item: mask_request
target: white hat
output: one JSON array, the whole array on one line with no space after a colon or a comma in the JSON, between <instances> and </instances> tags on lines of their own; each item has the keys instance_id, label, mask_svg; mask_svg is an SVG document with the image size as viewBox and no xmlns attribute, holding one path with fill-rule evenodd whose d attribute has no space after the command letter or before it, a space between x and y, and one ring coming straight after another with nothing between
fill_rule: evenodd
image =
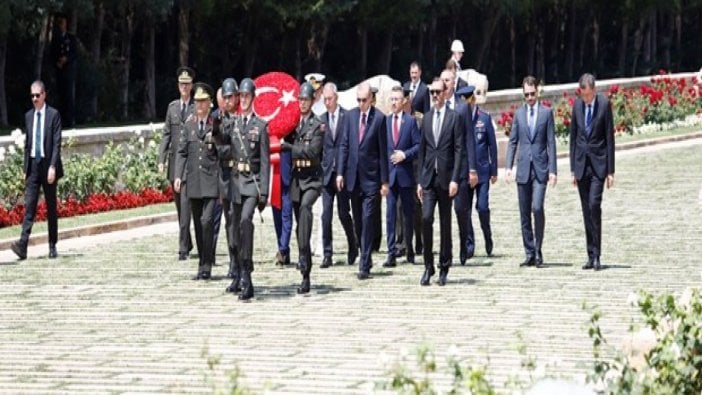
<instances>
[{"instance_id":1,"label":"white hat","mask_svg":"<svg viewBox=\"0 0 702 395\"><path fill-rule=\"evenodd\" d=\"M304 78L306 82L310 83L314 88L316 90L320 88L321 88L322 84L326 77L324 74L318 73L308 73Z\"/></svg>"},{"instance_id":2,"label":"white hat","mask_svg":"<svg viewBox=\"0 0 702 395\"><path fill-rule=\"evenodd\" d=\"M452 42L451 49L452 52L465 52L463 44L461 40L460 40L457 39Z\"/></svg>"}]
</instances>

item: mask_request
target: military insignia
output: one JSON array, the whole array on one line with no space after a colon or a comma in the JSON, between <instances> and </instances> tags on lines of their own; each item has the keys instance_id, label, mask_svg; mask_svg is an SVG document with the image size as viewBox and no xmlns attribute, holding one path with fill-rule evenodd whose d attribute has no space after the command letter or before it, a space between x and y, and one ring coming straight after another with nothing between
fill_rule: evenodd
<instances>
[{"instance_id":1,"label":"military insignia","mask_svg":"<svg viewBox=\"0 0 702 395\"><path fill-rule=\"evenodd\" d=\"M324 123L321 123L320 126L320 130L323 134L325 132L326 126Z\"/></svg>"},{"instance_id":2,"label":"military insignia","mask_svg":"<svg viewBox=\"0 0 702 395\"><path fill-rule=\"evenodd\" d=\"M484 128L485 126L484 122L479 120L479 121L476 122L476 128Z\"/></svg>"}]
</instances>

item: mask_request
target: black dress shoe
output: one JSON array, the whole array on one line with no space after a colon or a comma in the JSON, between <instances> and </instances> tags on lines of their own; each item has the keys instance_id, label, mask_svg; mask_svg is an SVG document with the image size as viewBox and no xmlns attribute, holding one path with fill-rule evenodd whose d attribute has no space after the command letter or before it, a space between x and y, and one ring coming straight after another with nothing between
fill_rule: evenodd
<instances>
[{"instance_id":1,"label":"black dress shoe","mask_svg":"<svg viewBox=\"0 0 702 395\"><path fill-rule=\"evenodd\" d=\"M542 254L539 252L538 252L535 259L535 265L537 268L541 268L544 267L544 263Z\"/></svg>"},{"instance_id":2,"label":"black dress shoe","mask_svg":"<svg viewBox=\"0 0 702 395\"><path fill-rule=\"evenodd\" d=\"M188 253L184 252L179 252L179 256L178 260L181 261L187 260L188 258Z\"/></svg>"},{"instance_id":3,"label":"black dress shoe","mask_svg":"<svg viewBox=\"0 0 702 395\"><path fill-rule=\"evenodd\" d=\"M397 249L394 254L393 254L396 258L405 256L406 252L406 249L404 248L399 248L401 249Z\"/></svg>"},{"instance_id":4,"label":"black dress shoe","mask_svg":"<svg viewBox=\"0 0 702 395\"><path fill-rule=\"evenodd\" d=\"M27 245L19 241L18 241L11 244L11 250L17 255L20 260L23 260L27 258Z\"/></svg>"},{"instance_id":5,"label":"black dress shoe","mask_svg":"<svg viewBox=\"0 0 702 395\"><path fill-rule=\"evenodd\" d=\"M393 256L389 256L382 266L386 268L389 268L396 267L396 258Z\"/></svg>"},{"instance_id":6,"label":"black dress shoe","mask_svg":"<svg viewBox=\"0 0 702 395\"><path fill-rule=\"evenodd\" d=\"M321 269L328 268L332 266L332 261L331 257L327 256L325 256L320 266Z\"/></svg>"},{"instance_id":7,"label":"black dress shoe","mask_svg":"<svg viewBox=\"0 0 702 395\"><path fill-rule=\"evenodd\" d=\"M415 264L415 255L413 254L408 254L407 257L407 262L411 264Z\"/></svg>"},{"instance_id":8,"label":"black dress shoe","mask_svg":"<svg viewBox=\"0 0 702 395\"><path fill-rule=\"evenodd\" d=\"M49 259L54 259L58 257L57 249L56 248L55 244L50 244L49 249Z\"/></svg>"},{"instance_id":9,"label":"black dress shoe","mask_svg":"<svg viewBox=\"0 0 702 395\"><path fill-rule=\"evenodd\" d=\"M370 278L370 273L365 271L360 271L357 275L357 279L360 280L365 280Z\"/></svg>"},{"instance_id":10,"label":"black dress shoe","mask_svg":"<svg viewBox=\"0 0 702 395\"><path fill-rule=\"evenodd\" d=\"M211 278L211 274L210 272L202 271L199 275L201 280L210 280Z\"/></svg>"},{"instance_id":11,"label":"black dress shoe","mask_svg":"<svg viewBox=\"0 0 702 395\"><path fill-rule=\"evenodd\" d=\"M440 267L440 272L438 281L438 285L443 286L445 285L447 281L447 277L449 270L449 268L447 267L442 267L441 269Z\"/></svg>"},{"instance_id":12,"label":"black dress shoe","mask_svg":"<svg viewBox=\"0 0 702 395\"><path fill-rule=\"evenodd\" d=\"M358 256L358 250L356 249L352 249L347 255L348 265L354 265L355 263L355 261Z\"/></svg>"},{"instance_id":13,"label":"black dress shoe","mask_svg":"<svg viewBox=\"0 0 702 395\"><path fill-rule=\"evenodd\" d=\"M250 285L242 289L240 293L239 292L238 298L239 300L246 301L254 297L254 289L252 285Z\"/></svg>"},{"instance_id":14,"label":"black dress shoe","mask_svg":"<svg viewBox=\"0 0 702 395\"><path fill-rule=\"evenodd\" d=\"M490 256L492 255L493 247L493 242L491 238L486 240L485 245L487 255Z\"/></svg>"},{"instance_id":15,"label":"black dress shoe","mask_svg":"<svg viewBox=\"0 0 702 395\"><path fill-rule=\"evenodd\" d=\"M602 270L602 265L601 265L599 257L595 257L593 260L593 267L595 271L599 271Z\"/></svg>"},{"instance_id":16,"label":"black dress shoe","mask_svg":"<svg viewBox=\"0 0 702 395\"><path fill-rule=\"evenodd\" d=\"M585 270L594 269L593 258L589 258L586 264L582 266L582 269Z\"/></svg>"},{"instance_id":17,"label":"black dress shoe","mask_svg":"<svg viewBox=\"0 0 702 395\"><path fill-rule=\"evenodd\" d=\"M425 286L429 286L431 277L435 274L435 270L434 270L433 266L429 268L426 268L424 272L420 281L420 285Z\"/></svg>"},{"instance_id":18,"label":"black dress shoe","mask_svg":"<svg viewBox=\"0 0 702 395\"><path fill-rule=\"evenodd\" d=\"M529 256L531 257L528 257L519 265L520 267L531 266L535 265L535 259L533 256Z\"/></svg>"},{"instance_id":19,"label":"black dress shoe","mask_svg":"<svg viewBox=\"0 0 702 395\"><path fill-rule=\"evenodd\" d=\"M236 279L232 281L232 282L225 290L225 292L232 293L237 293L241 292L241 289L239 279Z\"/></svg>"},{"instance_id":20,"label":"black dress shoe","mask_svg":"<svg viewBox=\"0 0 702 395\"><path fill-rule=\"evenodd\" d=\"M464 266L466 262L467 258L466 253L464 252L460 252L459 255L459 261L462 267L463 266Z\"/></svg>"},{"instance_id":21,"label":"black dress shoe","mask_svg":"<svg viewBox=\"0 0 702 395\"><path fill-rule=\"evenodd\" d=\"M297 289L297 293L300 294L305 294L310 292L310 280L308 276L307 278L303 278L303 279L300 285Z\"/></svg>"}]
</instances>

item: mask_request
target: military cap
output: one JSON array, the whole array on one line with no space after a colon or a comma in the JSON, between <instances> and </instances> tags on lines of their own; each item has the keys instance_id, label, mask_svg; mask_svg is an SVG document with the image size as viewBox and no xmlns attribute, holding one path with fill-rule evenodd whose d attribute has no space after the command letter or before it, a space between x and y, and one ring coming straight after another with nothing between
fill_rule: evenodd
<instances>
[{"instance_id":1,"label":"military cap","mask_svg":"<svg viewBox=\"0 0 702 395\"><path fill-rule=\"evenodd\" d=\"M183 66L178 68L177 73L178 82L181 83L192 83L195 76L195 72L192 68L185 66Z\"/></svg>"},{"instance_id":2,"label":"military cap","mask_svg":"<svg viewBox=\"0 0 702 395\"><path fill-rule=\"evenodd\" d=\"M457 92L456 90L456 94L464 98L465 99L469 98L473 95L475 88L474 86L470 85L466 85L458 90Z\"/></svg>"},{"instance_id":3,"label":"military cap","mask_svg":"<svg viewBox=\"0 0 702 395\"><path fill-rule=\"evenodd\" d=\"M255 94L255 90L256 88L254 82L254 81L249 78L244 78L241 82L239 86L239 93L248 93Z\"/></svg>"},{"instance_id":4,"label":"military cap","mask_svg":"<svg viewBox=\"0 0 702 395\"><path fill-rule=\"evenodd\" d=\"M213 96L213 90L207 83L197 82L194 87L195 92L193 96L194 100L210 100Z\"/></svg>"},{"instance_id":5,"label":"military cap","mask_svg":"<svg viewBox=\"0 0 702 395\"><path fill-rule=\"evenodd\" d=\"M408 83L404 86L403 87L403 93L404 97L410 97L412 90Z\"/></svg>"},{"instance_id":6,"label":"military cap","mask_svg":"<svg viewBox=\"0 0 702 395\"><path fill-rule=\"evenodd\" d=\"M311 83L306 82L300 85L299 98L302 99L313 99L315 89Z\"/></svg>"},{"instance_id":7,"label":"military cap","mask_svg":"<svg viewBox=\"0 0 702 395\"><path fill-rule=\"evenodd\" d=\"M325 79L326 78L324 74L318 73L310 73L306 75L305 76L305 80L316 90L320 89Z\"/></svg>"},{"instance_id":8,"label":"military cap","mask_svg":"<svg viewBox=\"0 0 702 395\"><path fill-rule=\"evenodd\" d=\"M374 97L375 97L379 90L378 87L373 86L372 85L370 89L373 96Z\"/></svg>"},{"instance_id":9,"label":"military cap","mask_svg":"<svg viewBox=\"0 0 702 395\"><path fill-rule=\"evenodd\" d=\"M235 79L232 78L228 78L223 81L222 86L222 96L225 97L233 95L237 93L238 89L237 83Z\"/></svg>"}]
</instances>

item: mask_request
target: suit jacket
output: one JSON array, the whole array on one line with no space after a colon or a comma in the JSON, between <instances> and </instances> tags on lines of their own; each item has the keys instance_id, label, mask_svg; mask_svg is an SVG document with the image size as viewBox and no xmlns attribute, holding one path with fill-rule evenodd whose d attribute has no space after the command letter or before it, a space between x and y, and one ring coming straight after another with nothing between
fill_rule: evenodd
<instances>
[{"instance_id":1,"label":"suit jacket","mask_svg":"<svg viewBox=\"0 0 702 395\"><path fill-rule=\"evenodd\" d=\"M594 101L591 129L591 133L587 133L585 125L586 121L586 106L580 97L575 101L572 112L570 139L570 156L571 172L579 181L582 177L588 160L596 176L601 179L615 172L615 150L613 117L611 104L603 94L596 94Z\"/></svg>"},{"instance_id":2,"label":"suit jacket","mask_svg":"<svg viewBox=\"0 0 702 395\"><path fill-rule=\"evenodd\" d=\"M323 141L323 157L322 161L323 177L323 185L327 186L334 185L337 172L337 167L336 163L338 156L338 151L342 138L345 133L346 117L346 112L343 108L339 107L339 112L338 119L336 119L336 131L335 136L332 132L330 124L330 114L327 112L322 115L321 119L327 126Z\"/></svg>"},{"instance_id":3,"label":"suit jacket","mask_svg":"<svg viewBox=\"0 0 702 395\"><path fill-rule=\"evenodd\" d=\"M64 175L61 157L61 150L62 130L60 114L56 109L46 104L44 114L44 137L43 142L44 158L48 160L48 166L46 166L47 174L41 176L45 178L48 174L48 167L53 166L55 170L56 180L60 179ZM24 149L24 155L23 168L25 174L28 178L31 167L30 165L31 153L34 148L34 136L35 128L34 123L36 119L35 110L31 109L25 115L25 125L26 143Z\"/></svg>"},{"instance_id":4,"label":"suit jacket","mask_svg":"<svg viewBox=\"0 0 702 395\"><path fill-rule=\"evenodd\" d=\"M416 89L415 94L412 100L411 106L412 114L416 113L414 112L426 113L430 110L431 104L428 86L424 82L420 80ZM405 89L410 89L412 81L407 81L404 85Z\"/></svg>"},{"instance_id":5,"label":"suit jacket","mask_svg":"<svg viewBox=\"0 0 702 395\"><path fill-rule=\"evenodd\" d=\"M497 176L497 148L495 132L490 114L478 108L472 120L475 143L475 156L479 183L488 182L491 176Z\"/></svg>"},{"instance_id":6,"label":"suit jacket","mask_svg":"<svg viewBox=\"0 0 702 395\"><path fill-rule=\"evenodd\" d=\"M172 101L168 106L162 134L162 139L159 148L159 163L167 164L167 174L168 180L172 183L175 178L175 163L180 139L184 124L188 117L193 114L194 108L194 101L191 99L186 105L185 116L181 118L181 105L180 99Z\"/></svg>"},{"instance_id":7,"label":"suit jacket","mask_svg":"<svg viewBox=\"0 0 702 395\"><path fill-rule=\"evenodd\" d=\"M393 125L395 114L386 115L387 143L388 172L389 184L391 186L397 185L404 188L416 186L413 170L413 161L417 156L419 148L420 136L419 129L414 118L408 114L401 112L398 119L399 125L399 134L396 146L393 140ZM395 165L390 161L390 157L395 150L403 151L405 155L405 160Z\"/></svg>"},{"instance_id":8,"label":"suit jacket","mask_svg":"<svg viewBox=\"0 0 702 395\"><path fill-rule=\"evenodd\" d=\"M291 184L290 189L291 196L293 201L300 202L303 192L309 189L315 189L320 190L322 186L322 159L323 141L325 137L325 124L312 114L304 122L296 131L294 137L294 143L291 149L291 153L293 164L298 160L310 161L311 167L293 167Z\"/></svg>"},{"instance_id":9,"label":"suit jacket","mask_svg":"<svg viewBox=\"0 0 702 395\"><path fill-rule=\"evenodd\" d=\"M347 111L345 129L339 150L337 161L337 174L343 176L346 188L349 192L353 191L358 182L362 191L369 194L379 191L382 183L388 183L388 178L386 129L385 115L374 107L369 110L366 129L364 135L363 140L359 142L359 128L361 116L359 107Z\"/></svg>"},{"instance_id":10,"label":"suit jacket","mask_svg":"<svg viewBox=\"0 0 702 395\"><path fill-rule=\"evenodd\" d=\"M202 132L199 127L199 122L196 116L190 116L184 126L184 135L179 145L175 174L176 178L187 179L187 197L191 199L214 198L219 198L219 163L215 143L206 141L206 135L214 130L213 119L210 115L206 120Z\"/></svg>"},{"instance_id":11,"label":"suit jacket","mask_svg":"<svg viewBox=\"0 0 702 395\"><path fill-rule=\"evenodd\" d=\"M464 158L461 171L461 179L465 179L470 171L477 171L475 151L475 139L472 118L472 108L468 105L460 98L453 98L454 109L459 116L459 119L463 136L463 140L464 145L463 149L464 153Z\"/></svg>"},{"instance_id":12,"label":"suit jacket","mask_svg":"<svg viewBox=\"0 0 702 395\"><path fill-rule=\"evenodd\" d=\"M419 156L421 165L419 183L424 190L433 187L439 187L445 190L449 188L450 182L460 182L464 158L463 130L460 117L455 111L444 107L445 112L438 141L434 140L433 127L435 111L431 111L423 117L419 150Z\"/></svg>"},{"instance_id":13,"label":"suit jacket","mask_svg":"<svg viewBox=\"0 0 702 395\"><path fill-rule=\"evenodd\" d=\"M528 128L527 106L523 104L516 112L510 133L506 159L506 168L511 169L514 162L515 152L519 144L516 180L519 184L528 182L532 165L534 169L537 181L541 183L546 183L550 173L557 174L555 131L553 115L551 110L538 102L537 106L535 131L532 137Z\"/></svg>"}]
</instances>

